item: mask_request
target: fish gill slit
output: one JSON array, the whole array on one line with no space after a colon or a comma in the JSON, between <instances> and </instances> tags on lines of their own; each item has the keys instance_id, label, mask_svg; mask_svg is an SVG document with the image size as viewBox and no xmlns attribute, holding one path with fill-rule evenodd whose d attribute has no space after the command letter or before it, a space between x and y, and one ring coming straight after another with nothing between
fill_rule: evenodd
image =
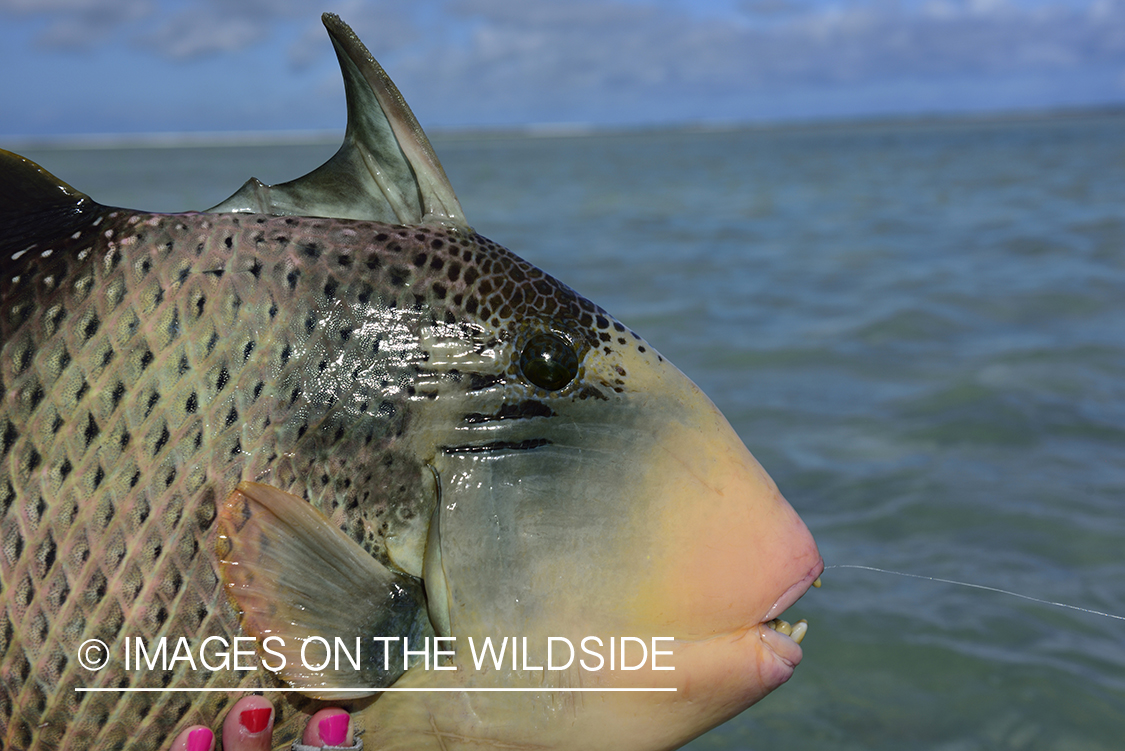
<instances>
[{"instance_id":1,"label":"fish gill slit","mask_svg":"<svg viewBox=\"0 0 1125 751\"><path fill-rule=\"evenodd\" d=\"M516 441L494 441L481 444L466 444L451 446L441 446L441 452L448 454L469 454L496 453L514 451L531 451L553 444L551 440L544 438L533 438Z\"/></svg>"}]
</instances>

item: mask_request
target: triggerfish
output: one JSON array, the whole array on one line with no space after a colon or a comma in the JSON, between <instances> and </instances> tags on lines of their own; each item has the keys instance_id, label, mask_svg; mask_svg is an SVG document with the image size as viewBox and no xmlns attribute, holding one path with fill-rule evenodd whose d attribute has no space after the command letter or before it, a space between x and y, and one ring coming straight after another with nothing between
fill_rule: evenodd
<instances>
[{"instance_id":1,"label":"triggerfish","mask_svg":"<svg viewBox=\"0 0 1125 751\"><path fill-rule=\"evenodd\" d=\"M102 206L22 157L0 151L0 742L6 749L161 749L189 723L215 724L240 691L278 687L275 743L284 748L323 700L346 704L369 749L424 751L484 749L673 749L739 713L788 680L800 659L803 630L777 618L815 582L824 567L811 534L714 405L652 346L593 303L471 228L426 136L393 84L348 26L325 14L347 89L348 122L344 144L325 165L297 180L271 187L254 180L207 213L157 214Z\"/></svg>"}]
</instances>

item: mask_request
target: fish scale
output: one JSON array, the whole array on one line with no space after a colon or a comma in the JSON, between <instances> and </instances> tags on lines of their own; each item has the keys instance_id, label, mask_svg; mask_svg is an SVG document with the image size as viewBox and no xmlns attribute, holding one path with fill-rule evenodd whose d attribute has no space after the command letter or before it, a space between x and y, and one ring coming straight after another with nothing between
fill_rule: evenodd
<instances>
[{"instance_id":1,"label":"fish scale","mask_svg":"<svg viewBox=\"0 0 1125 751\"><path fill-rule=\"evenodd\" d=\"M142 732L131 748L159 748L180 720L209 723L229 702L224 695L77 694L74 687L131 686L256 687L264 677L253 671L235 682L225 670L202 676L183 662L176 671L125 673L116 659L98 674L82 670L73 657L86 639L98 638L121 656L126 635L153 644L159 637L192 634L229 638L237 632L237 616L221 592L213 561L215 505L241 480L262 480L307 498L378 559L387 562L383 537L399 515L416 513L420 467L393 447L406 422L425 355L418 347L418 327L446 318L439 294L460 317L470 307L499 325L526 317L529 306L566 310L596 326L601 311L490 241L370 223L235 215L151 215L109 210L73 236L32 246L0 291L7 315L2 322L3 446L3 583L19 593L3 600L0 675L20 677L21 693L4 695L0 717L12 748L65 748L73 740L94 738L102 749ZM339 400L341 380L353 382L359 368L385 388L378 394L350 393L350 405ZM513 267L520 282L532 277L534 295L505 296Z\"/></svg>"}]
</instances>

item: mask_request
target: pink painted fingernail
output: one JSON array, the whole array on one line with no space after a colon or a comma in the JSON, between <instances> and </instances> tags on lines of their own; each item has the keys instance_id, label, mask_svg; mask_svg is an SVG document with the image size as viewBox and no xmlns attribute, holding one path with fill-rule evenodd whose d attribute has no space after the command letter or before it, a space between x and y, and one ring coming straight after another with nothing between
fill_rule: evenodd
<instances>
[{"instance_id":1,"label":"pink painted fingernail","mask_svg":"<svg viewBox=\"0 0 1125 751\"><path fill-rule=\"evenodd\" d=\"M251 734L258 733L265 730L273 710L269 707L255 709L249 709L241 711L239 717L240 724Z\"/></svg>"},{"instance_id":2,"label":"pink painted fingernail","mask_svg":"<svg viewBox=\"0 0 1125 751\"><path fill-rule=\"evenodd\" d=\"M345 742L349 719L348 714L339 714L320 720L318 726L319 734L323 743L332 746L341 746Z\"/></svg>"},{"instance_id":3,"label":"pink painted fingernail","mask_svg":"<svg viewBox=\"0 0 1125 751\"><path fill-rule=\"evenodd\" d=\"M210 751L211 749L214 736L211 730L206 728L197 728L190 731L187 741L187 751Z\"/></svg>"}]
</instances>

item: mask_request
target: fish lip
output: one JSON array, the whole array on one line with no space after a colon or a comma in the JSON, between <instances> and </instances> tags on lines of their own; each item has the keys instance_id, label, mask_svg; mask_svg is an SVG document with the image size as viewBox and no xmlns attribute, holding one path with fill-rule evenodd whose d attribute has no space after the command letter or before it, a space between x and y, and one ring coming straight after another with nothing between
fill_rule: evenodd
<instances>
[{"instance_id":1,"label":"fish lip","mask_svg":"<svg viewBox=\"0 0 1125 751\"><path fill-rule=\"evenodd\" d=\"M823 559L819 559L802 579L787 589L768 612L766 616L756 627L763 644L777 659L770 668L765 669L762 674L771 690L787 681L792 675L803 658L803 652L800 646L788 636L771 628L767 624L791 606L804 595L824 569Z\"/></svg>"},{"instance_id":2,"label":"fish lip","mask_svg":"<svg viewBox=\"0 0 1125 751\"><path fill-rule=\"evenodd\" d=\"M761 622L763 624L777 617L791 606L805 594L815 580L820 576L824 569L824 563L822 558L818 558L818 560L804 577L786 590L770 609Z\"/></svg>"},{"instance_id":3,"label":"fish lip","mask_svg":"<svg viewBox=\"0 0 1125 751\"><path fill-rule=\"evenodd\" d=\"M803 658L802 648L788 636L770 628L763 623L758 624L757 629L764 645L778 659L769 667L764 669L762 674L770 690L780 685L789 679Z\"/></svg>"}]
</instances>

